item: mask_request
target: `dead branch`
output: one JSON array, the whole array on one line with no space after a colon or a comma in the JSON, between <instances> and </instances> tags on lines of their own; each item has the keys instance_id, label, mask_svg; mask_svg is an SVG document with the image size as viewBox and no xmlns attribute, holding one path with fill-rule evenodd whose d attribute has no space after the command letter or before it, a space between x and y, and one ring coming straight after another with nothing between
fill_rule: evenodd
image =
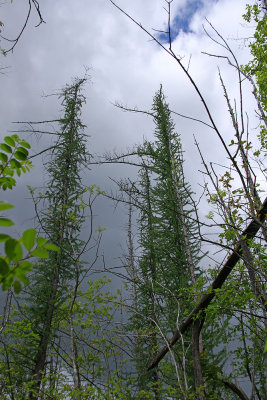
<instances>
[{"instance_id":1,"label":"dead branch","mask_svg":"<svg viewBox=\"0 0 267 400\"><path fill-rule=\"evenodd\" d=\"M149 366L148 369L149 370L153 369L161 360L167 353L172 346L176 343L182 334L186 332L189 327L197 316L200 311L205 312L205 311L215 296L216 294L216 289L220 289L228 277L239 260L241 256L241 243L239 242L235 249L229 257L219 273L212 283L208 290L206 294L204 294L200 301L191 312L187 318L183 321L169 342L168 346L165 346L158 354ZM254 238L256 234L260 228L260 226L254 219L244 231L243 230L242 237L247 241L250 239ZM258 218L262 223L266 220L267 210L267 197L263 203L262 207L259 213Z\"/></svg>"},{"instance_id":2,"label":"dead branch","mask_svg":"<svg viewBox=\"0 0 267 400\"><path fill-rule=\"evenodd\" d=\"M32 10L32 4L35 9L37 13L39 18L39 22L35 27L39 27L42 23L46 23L45 22L42 16L39 4L40 3L36 0L28 0L29 5L28 6L28 12L24 23L18 35L15 39L9 39L0 34L0 36L2 39L10 43L13 43L11 47L7 50L3 50L3 53L6 54L10 52L13 52L14 49L21 37L28 24Z\"/></svg>"}]
</instances>

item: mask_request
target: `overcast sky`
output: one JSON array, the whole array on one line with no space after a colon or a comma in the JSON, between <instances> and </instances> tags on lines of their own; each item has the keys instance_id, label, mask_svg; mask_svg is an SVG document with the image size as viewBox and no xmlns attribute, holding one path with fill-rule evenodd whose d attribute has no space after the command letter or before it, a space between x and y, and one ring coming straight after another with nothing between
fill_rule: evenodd
<instances>
[{"instance_id":1,"label":"overcast sky","mask_svg":"<svg viewBox=\"0 0 267 400\"><path fill-rule=\"evenodd\" d=\"M59 90L75 76L82 77L87 67L92 80L86 86L87 103L83 112L83 118L89 135L88 148L93 154L114 150L121 151L143 141L143 137L153 139L153 123L148 117L121 112L111 104L117 101L124 105L149 110L155 93L161 84L171 109L179 113L208 121L201 103L189 82L174 60L168 55L139 28L114 7L109 0L40 0L40 9L45 22L38 27L38 15L33 11L26 29L13 52L0 59L0 65L7 68L1 76L0 104L1 108L1 139L13 128L12 121L45 120L59 118L60 105L56 97L43 97ZM231 125L218 77L217 65L220 67L231 97L237 96L237 75L224 61L205 56L201 52L224 54L223 50L210 40L203 30L203 23L209 30L206 17L230 44L241 64L247 62L250 53L242 40L252 35L251 29L246 26L242 18L247 0L173 0L171 16L174 52L182 58L185 66L190 61L189 71L203 93L218 125L228 143L232 137ZM193 135L196 136L207 159L224 163L225 155L214 133L203 125L175 116L176 130L180 133L185 154L185 169L186 177L196 191L201 180L199 157L193 142ZM153 30L166 31L167 24L166 3L162 0L118 0L118 4L164 43L166 36ZM97 224L108 228L104 234L105 252L109 260L120 256L121 247L125 245L126 234L123 230L125 212L121 209L114 211L112 204L101 200L96 210ZM19 180L17 188L10 193L5 193L5 199L16 204L16 228L19 234L33 223L27 219L32 215L31 201L27 199L26 183L37 186L44 183L41 157L34 161L35 167L31 173ZM3 34L9 38L15 38L26 19L28 0L16 0L11 4L7 0L0 5L0 18L4 23ZM87 173L86 184L97 184L105 189L111 186L107 177L126 176L134 171L120 167L98 167ZM46 138L26 137L32 142L33 153L39 151L51 142ZM254 105L253 100L248 94L245 100L247 109L253 111ZM2 40L1 47L8 49L9 44Z\"/></svg>"}]
</instances>

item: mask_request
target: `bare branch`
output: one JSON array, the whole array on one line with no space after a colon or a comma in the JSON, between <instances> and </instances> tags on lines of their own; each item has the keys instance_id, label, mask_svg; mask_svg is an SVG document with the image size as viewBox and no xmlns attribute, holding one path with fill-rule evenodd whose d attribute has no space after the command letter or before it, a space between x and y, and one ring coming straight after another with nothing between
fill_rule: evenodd
<instances>
[{"instance_id":1,"label":"bare branch","mask_svg":"<svg viewBox=\"0 0 267 400\"><path fill-rule=\"evenodd\" d=\"M35 27L39 26L43 23L45 23L40 10L39 2L36 0L28 0L28 12L24 23L18 35L15 39L9 39L5 37L2 35L0 35L1 38L8 42L14 44L7 50L3 50L4 54L6 54L10 52L13 52L14 49L21 37L28 24L32 9L32 5L33 5L37 13L39 18L39 22Z\"/></svg>"}]
</instances>

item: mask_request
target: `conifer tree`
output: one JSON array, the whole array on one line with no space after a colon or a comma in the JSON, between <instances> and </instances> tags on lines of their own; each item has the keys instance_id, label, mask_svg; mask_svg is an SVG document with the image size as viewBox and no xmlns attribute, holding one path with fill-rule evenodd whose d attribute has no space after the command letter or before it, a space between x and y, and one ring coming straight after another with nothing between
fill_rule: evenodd
<instances>
[{"instance_id":1,"label":"conifer tree","mask_svg":"<svg viewBox=\"0 0 267 400\"><path fill-rule=\"evenodd\" d=\"M188 296L188 288L194 284L199 273L198 263L199 259L199 247L193 243L196 234L194 225L191 221L190 192L189 185L184 181L182 151L179 136L175 133L170 111L161 89L155 95L152 109L155 123L155 142L144 141L144 146L140 146L138 152L142 159L143 166L139 173L138 197L142 196L142 206L140 210L138 221L139 243L141 250L137 274L139 281L137 288L137 310L132 319L134 326L141 331L136 350L136 366L139 377L138 382L140 390L153 390L155 399L162 399L162 387L168 385L182 394L187 392L189 384L194 381L192 369L185 355L185 347L180 354L177 348L163 368L154 370L149 375L145 374L145 361L153 357L157 350L176 329L177 317L183 318L188 307L192 301L192 297ZM179 383L175 382L175 370L170 366L174 362L176 366L176 375L179 368L182 372L182 377L177 377Z\"/></svg>"},{"instance_id":2,"label":"conifer tree","mask_svg":"<svg viewBox=\"0 0 267 400\"><path fill-rule=\"evenodd\" d=\"M78 238L84 221L82 197L85 190L81 181L81 168L87 163L89 154L86 149L85 141L84 126L81 121L81 109L85 99L81 91L86 79L77 79L70 85L65 87L61 95L64 115L58 122L57 140L52 153L52 159L46 164L47 178L47 187L43 194L39 193L38 198L35 202L40 228L43 232L52 242L57 244L60 250L57 254L40 249L40 253L46 251L48 258L38 263L35 268L30 280L30 284L26 292L26 305L21 304L19 309L24 314L14 319L18 324L27 326L31 340L19 345L21 349L21 378L24 382L16 382L17 377L13 373L10 385L13 391L10 398L17 398L40 399L40 389L44 389L42 381L46 373L49 357L50 346L54 342L61 319L66 317L63 311L62 306L70 294L73 283L82 270L79 258L83 252L85 243ZM9 369L9 362L16 364L16 358L12 361L7 359L12 357L12 351L6 358L7 365L3 364L3 368ZM43 210L38 211L38 205L42 201ZM34 198L34 190L31 189L32 194Z\"/></svg>"},{"instance_id":3,"label":"conifer tree","mask_svg":"<svg viewBox=\"0 0 267 400\"><path fill-rule=\"evenodd\" d=\"M35 353L32 363L32 378L34 383L29 395L30 400L38 399L40 387L46 364L48 347L54 336L58 321L55 326L54 319L69 294L69 290L76 273L74 250L79 254L84 244L78 237L84 218L80 204L84 188L81 182L80 173L82 166L86 164L88 157L85 144L84 126L80 119L82 105L85 99L81 92L85 79L78 79L71 85L64 88L62 95L63 101L64 117L59 120L59 129L58 138L52 160L47 164L48 180L47 190L44 194L46 208L39 216L41 225L45 232L59 247L60 251L57 255L51 254L47 262L39 264L38 273L34 275L30 290L29 309L34 326L33 330L38 336Z\"/></svg>"}]
</instances>

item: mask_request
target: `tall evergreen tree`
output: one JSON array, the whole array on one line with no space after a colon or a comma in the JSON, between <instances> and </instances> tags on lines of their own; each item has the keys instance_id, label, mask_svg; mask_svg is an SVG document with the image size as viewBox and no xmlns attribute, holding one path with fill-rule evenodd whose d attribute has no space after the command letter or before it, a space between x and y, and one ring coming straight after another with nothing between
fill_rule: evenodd
<instances>
[{"instance_id":1,"label":"tall evergreen tree","mask_svg":"<svg viewBox=\"0 0 267 400\"><path fill-rule=\"evenodd\" d=\"M48 364L49 356L49 349L57 334L57 330L61 319L66 317L62 311L62 306L68 297L77 275L77 262L78 264L78 273L82 272L79 257L82 253L85 243L80 240L79 236L84 219L82 203L82 196L85 190L81 181L81 168L87 163L89 154L86 149L85 141L84 126L81 121L81 109L85 99L82 93L82 88L86 79L77 79L70 85L65 87L61 95L64 115L58 122L57 140L53 150L51 160L46 164L47 178L47 189L35 199L36 211L38 202L42 201L44 209L37 213L41 231L53 242L57 244L60 250L57 254L50 252L47 259L38 263L35 268L30 280L30 284L27 289L26 304L22 307L24 316L17 322L28 327L31 340L21 345L22 351L21 369L26 366L22 374L24 382L16 388L11 384L13 392L10 398L16 398L14 393L18 394L18 398L27 398L33 400L40 398L40 388L45 389L42 383Z\"/></svg>"},{"instance_id":2,"label":"tall evergreen tree","mask_svg":"<svg viewBox=\"0 0 267 400\"><path fill-rule=\"evenodd\" d=\"M188 288L194 284L199 273L198 263L199 259L199 248L194 239L196 234L195 227L190 216L192 212L190 201L191 190L184 180L182 151L179 136L175 133L170 111L163 94L162 89L155 95L152 109L156 128L154 142L145 141L144 145L139 147L138 153L142 158L143 167L139 173L138 197L142 196L142 204L138 221L139 243L141 250L137 274L139 281L137 288L137 310L132 319L134 326L141 330L136 350L136 366L139 378L139 388L143 390L153 389L155 399L163 398L161 389L167 385L177 389L177 394L186 393L189 385L193 380L192 369L185 355L185 348L180 351L177 347L166 365L160 369L155 370L149 375L145 374L145 360L150 360L168 337L175 331L178 317L183 318L188 307L192 301L192 297L188 296ZM179 384L175 380L175 370L171 366L174 360L177 374L179 368L183 371L181 379L177 377Z\"/></svg>"},{"instance_id":3,"label":"tall evergreen tree","mask_svg":"<svg viewBox=\"0 0 267 400\"><path fill-rule=\"evenodd\" d=\"M44 195L46 210L41 213L40 218L41 225L45 232L59 247L60 251L57 255L51 254L47 262L39 264L38 273L35 272L30 289L29 308L31 319L34 323L34 331L38 336L35 353L32 364L32 376L34 383L29 396L31 400L38 399L40 387L45 368L47 357L47 351L55 332L56 327L54 318L61 305L67 297L75 275L75 258L73 248L79 254L84 243L78 238L84 219L80 203L84 188L81 182L80 170L88 159L85 143L84 126L80 119L82 105L85 99L81 92L85 79L78 79L71 85L64 88L62 95L62 104L64 111L64 117L59 120L59 128L58 138L52 160L47 164L48 182L47 189Z\"/></svg>"}]
</instances>

